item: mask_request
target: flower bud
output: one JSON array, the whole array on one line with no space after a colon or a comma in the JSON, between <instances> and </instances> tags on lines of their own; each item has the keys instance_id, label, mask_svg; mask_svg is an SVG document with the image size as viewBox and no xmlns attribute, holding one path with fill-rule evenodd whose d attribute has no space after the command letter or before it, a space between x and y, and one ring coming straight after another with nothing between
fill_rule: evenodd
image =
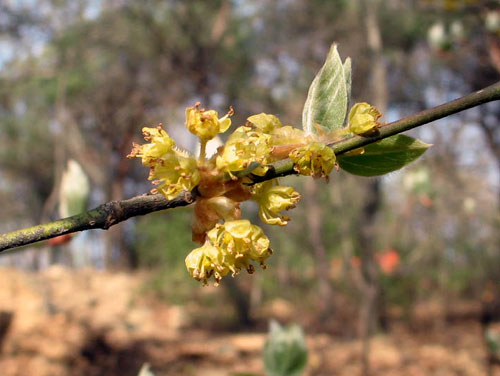
<instances>
[{"instance_id":1,"label":"flower bud","mask_svg":"<svg viewBox=\"0 0 500 376\"><path fill-rule=\"evenodd\" d=\"M192 107L186 108L186 120L185 125L188 130L200 138L202 142L206 142L212 139L219 133L225 132L231 126L231 119L229 118L233 113L232 108L226 115L219 119L218 114L215 110L208 110L200 109L200 103L198 102Z\"/></svg>"},{"instance_id":2,"label":"flower bud","mask_svg":"<svg viewBox=\"0 0 500 376\"><path fill-rule=\"evenodd\" d=\"M363 102L361 103L356 103L351 109L348 116L349 126L349 130L353 133L358 135L367 133L379 126L378 120L381 116L380 112L373 106L367 103Z\"/></svg>"},{"instance_id":3,"label":"flower bud","mask_svg":"<svg viewBox=\"0 0 500 376\"><path fill-rule=\"evenodd\" d=\"M194 208L195 216L192 227L192 240L201 243L205 242L206 236L206 232L211 229L222 219L226 221L237 219L239 219L241 215L241 210L238 202L224 196L218 196L210 198L197 197Z\"/></svg>"}]
</instances>

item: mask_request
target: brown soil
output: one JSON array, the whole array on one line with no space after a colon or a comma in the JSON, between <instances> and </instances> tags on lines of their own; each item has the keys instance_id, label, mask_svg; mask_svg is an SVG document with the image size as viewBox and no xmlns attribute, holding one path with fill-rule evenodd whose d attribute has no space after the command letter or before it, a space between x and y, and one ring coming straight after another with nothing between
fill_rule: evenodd
<instances>
[{"instance_id":1,"label":"brown soil","mask_svg":"<svg viewBox=\"0 0 500 376\"><path fill-rule=\"evenodd\" d=\"M242 372L264 375L261 355L266 333L224 333L194 328L193 316L191 305L181 306L168 305L144 294L143 287L148 275L102 272L91 270L72 271L59 267L53 267L39 274L31 274L10 269L0 269L0 368L2 376L115 375L136 375L143 364L147 362L156 376L167 375L234 375ZM459 319L451 321L424 319L421 326L392 325L390 333L376 336L372 342L371 357L374 375L441 375L486 375L485 354L481 328L474 315L458 315ZM308 375L360 375L360 341L323 334L307 335L309 351ZM282 310L285 303L279 300L275 305ZM496 375L500 375L500 369L496 369Z\"/></svg>"}]
</instances>

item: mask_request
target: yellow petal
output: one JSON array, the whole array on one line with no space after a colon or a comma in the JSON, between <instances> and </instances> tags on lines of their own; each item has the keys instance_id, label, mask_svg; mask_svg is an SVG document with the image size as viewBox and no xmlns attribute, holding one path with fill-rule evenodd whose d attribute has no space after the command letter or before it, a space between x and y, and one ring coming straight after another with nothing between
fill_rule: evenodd
<instances>
[{"instance_id":1,"label":"yellow petal","mask_svg":"<svg viewBox=\"0 0 500 376\"><path fill-rule=\"evenodd\" d=\"M269 133L275 129L280 128L282 125L280 120L274 115L270 114L262 113L250 116L247 120L255 126L265 133Z\"/></svg>"}]
</instances>

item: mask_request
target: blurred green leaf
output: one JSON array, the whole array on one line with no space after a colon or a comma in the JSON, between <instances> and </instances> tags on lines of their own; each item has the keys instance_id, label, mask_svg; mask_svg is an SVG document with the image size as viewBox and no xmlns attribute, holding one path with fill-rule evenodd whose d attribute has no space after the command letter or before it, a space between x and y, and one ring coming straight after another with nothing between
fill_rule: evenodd
<instances>
[{"instance_id":1,"label":"blurred green leaf","mask_svg":"<svg viewBox=\"0 0 500 376\"><path fill-rule=\"evenodd\" d=\"M351 155L341 155L336 158L341 168L350 173L356 175L370 177L383 175L402 168L420 157L431 145L405 135L396 135L366 146L363 154Z\"/></svg>"},{"instance_id":2,"label":"blurred green leaf","mask_svg":"<svg viewBox=\"0 0 500 376\"><path fill-rule=\"evenodd\" d=\"M350 87L350 59L346 60L346 67L349 71L346 76L343 64L335 44L333 44L324 65L314 79L309 89L307 98L303 109L302 120L302 127L306 132L311 133L315 131L314 125L316 123L330 130L342 128L346 117L348 101L348 92L346 82Z\"/></svg>"},{"instance_id":3,"label":"blurred green leaf","mask_svg":"<svg viewBox=\"0 0 500 376\"><path fill-rule=\"evenodd\" d=\"M295 324L285 328L277 322L273 320L270 323L270 330L269 337L264 347L264 364L267 375L272 376L300 376L304 370L307 363L307 348L304 336L301 328Z\"/></svg>"},{"instance_id":4,"label":"blurred green leaf","mask_svg":"<svg viewBox=\"0 0 500 376\"><path fill-rule=\"evenodd\" d=\"M495 355L495 356L499 356L500 354L500 335L492 330L493 329L487 329L484 334L489 352Z\"/></svg>"},{"instance_id":5,"label":"blurred green leaf","mask_svg":"<svg viewBox=\"0 0 500 376\"><path fill-rule=\"evenodd\" d=\"M139 372L138 376L155 376L153 372L150 370L150 366L148 363L144 363Z\"/></svg>"},{"instance_id":6,"label":"blurred green leaf","mask_svg":"<svg viewBox=\"0 0 500 376\"><path fill-rule=\"evenodd\" d=\"M88 178L83 169L77 161L73 159L70 159L62 175L61 184L59 192L59 215L63 218L81 213L87 209L90 192L90 183Z\"/></svg>"}]
</instances>

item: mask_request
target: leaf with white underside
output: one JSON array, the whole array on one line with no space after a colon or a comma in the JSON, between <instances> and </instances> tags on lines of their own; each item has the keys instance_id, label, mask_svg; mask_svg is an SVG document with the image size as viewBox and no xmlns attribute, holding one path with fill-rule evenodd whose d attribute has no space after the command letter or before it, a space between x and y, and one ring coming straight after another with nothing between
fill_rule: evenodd
<instances>
[{"instance_id":1,"label":"leaf with white underside","mask_svg":"<svg viewBox=\"0 0 500 376\"><path fill-rule=\"evenodd\" d=\"M309 89L307 98L303 109L302 118L302 126L305 132L309 134L315 132L315 123L320 125L328 130L338 129L343 127L347 112L348 100L348 91L346 86L346 82L350 83L350 60L346 60L346 67L349 71L348 77L346 76L343 64L335 44L331 48L324 65L314 79Z\"/></svg>"},{"instance_id":2,"label":"leaf with white underside","mask_svg":"<svg viewBox=\"0 0 500 376\"><path fill-rule=\"evenodd\" d=\"M350 154L338 155L337 160L340 167L351 174L368 177L384 175L390 172L398 170L419 158L431 145L405 135L396 135L364 147L364 154L348 155Z\"/></svg>"}]
</instances>

